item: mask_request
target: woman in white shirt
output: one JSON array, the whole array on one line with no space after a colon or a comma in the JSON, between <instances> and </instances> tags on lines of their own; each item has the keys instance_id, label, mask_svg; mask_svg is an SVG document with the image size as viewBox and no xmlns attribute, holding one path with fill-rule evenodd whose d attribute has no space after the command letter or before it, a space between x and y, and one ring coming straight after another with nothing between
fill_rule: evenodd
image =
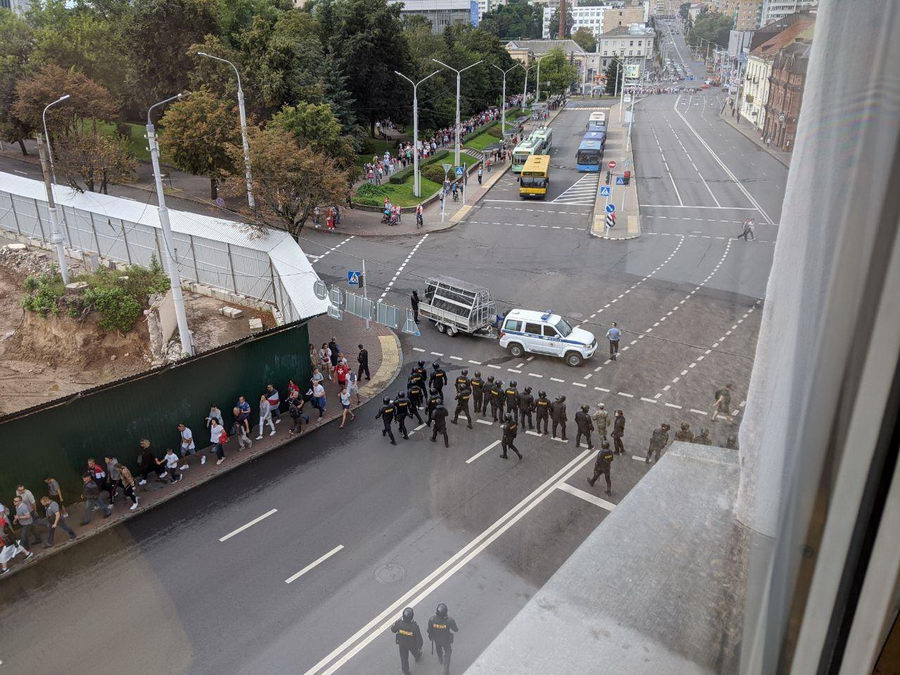
<instances>
[{"instance_id":1,"label":"woman in white shirt","mask_svg":"<svg viewBox=\"0 0 900 675\"><path fill-rule=\"evenodd\" d=\"M324 387L321 383L313 384L313 397L316 401L315 407L317 407L319 411L319 417L317 421L320 422L326 411L326 393Z\"/></svg>"},{"instance_id":2,"label":"woman in white shirt","mask_svg":"<svg viewBox=\"0 0 900 675\"><path fill-rule=\"evenodd\" d=\"M222 463L225 457L222 442L222 437L225 432L224 428L218 420L213 420L210 429L210 441L211 447L215 452L217 456L217 465Z\"/></svg>"},{"instance_id":3,"label":"woman in white shirt","mask_svg":"<svg viewBox=\"0 0 900 675\"><path fill-rule=\"evenodd\" d=\"M350 409L351 405L351 392L349 383L345 383L339 394L342 410L342 420L340 428L343 428L349 415L351 420L355 419L355 416Z\"/></svg>"},{"instance_id":4,"label":"woman in white shirt","mask_svg":"<svg viewBox=\"0 0 900 675\"><path fill-rule=\"evenodd\" d=\"M275 435L276 431L274 423L272 418L270 405L266 395L262 394L260 400L259 432L255 440L261 440L263 437L264 427L267 421L271 429L270 436Z\"/></svg>"}]
</instances>

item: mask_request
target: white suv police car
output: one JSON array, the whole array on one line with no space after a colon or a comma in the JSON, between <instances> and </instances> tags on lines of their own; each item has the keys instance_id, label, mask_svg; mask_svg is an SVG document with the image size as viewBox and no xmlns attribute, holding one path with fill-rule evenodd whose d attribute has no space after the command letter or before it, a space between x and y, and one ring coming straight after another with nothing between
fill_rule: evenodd
<instances>
[{"instance_id":1,"label":"white suv police car","mask_svg":"<svg viewBox=\"0 0 900 675\"><path fill-rule=\"evenodd\" d=\"M543 312L519 309L513 309L504 317L500 331L500 346L508 350L512 356L518 357L527 352L564 358L567 364L574 367L593 356L597 346L595 336L588 331L572 326L562 317L551 312Z\"/></svg>"}]
</instances>

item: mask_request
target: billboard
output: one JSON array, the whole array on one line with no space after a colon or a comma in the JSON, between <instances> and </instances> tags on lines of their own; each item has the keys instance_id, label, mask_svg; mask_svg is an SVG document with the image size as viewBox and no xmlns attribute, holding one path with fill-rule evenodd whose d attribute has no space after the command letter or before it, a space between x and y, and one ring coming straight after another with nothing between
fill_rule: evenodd
<instances>
[{"instance_id":1,"label":"billboard","mask_svg":"<svg viewBox=\"0 0 900 675\"><path fill-rule=\"evenodd\" d=\"M640 79L640 64L633 64L629 63L624 65L624 79Z\"/></svg>"},{"instance_id":2,"label":"billboard","mask_svg":"<svg viewBox=\"0 0 900 675\"><path fill-rule=\"evenodd\" d=\"M477 0L470 0L470 22L473 27L478 27L480 18L480 13L479 6Z\"/></svg>"}]
</instances>

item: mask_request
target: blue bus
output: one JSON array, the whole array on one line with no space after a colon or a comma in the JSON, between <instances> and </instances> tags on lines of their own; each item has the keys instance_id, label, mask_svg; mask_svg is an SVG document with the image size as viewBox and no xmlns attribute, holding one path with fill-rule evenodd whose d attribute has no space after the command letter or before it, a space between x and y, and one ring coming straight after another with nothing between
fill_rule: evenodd
<instances>
[{"instance_id":1,"label":"blue bus","mask_svg":"<svg viewBox=\"0 0 900 675\"><path fill-rule=\"evenodd\" d=\"M601 142L605 146L606 139L606 135L605 131L592 130L594 131L589 131L584 134L583 140L596 140Z\"/></svg>"},{"instance_id":2,"label":"blue bus","mask_svg":"<svg viewBox=\"0 0 900 675\"><path fill-rule=\"evenodd\" d=\"M586 137L579 145L576 155L576 167L579 172L599 172L602 161L604 150L605 140L591 139Z\"/></svg>"}]
</instances>

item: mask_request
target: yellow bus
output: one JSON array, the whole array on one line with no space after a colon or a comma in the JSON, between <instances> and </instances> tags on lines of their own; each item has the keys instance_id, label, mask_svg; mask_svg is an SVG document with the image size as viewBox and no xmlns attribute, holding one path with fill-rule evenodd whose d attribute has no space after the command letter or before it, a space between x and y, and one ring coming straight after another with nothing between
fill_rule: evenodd
<instances>
[{"instance_id":1,"label":"yellow bus","mask_svg":"<svg viewBox=\"0 0 900 675\"><path fill-rule=\"evenodd\" d=\"M526 160L519 179L520 186L519 191L522 198L534 197L541 198L546 198L549 183L550 155L531 155Z\"/></svg>"}]
</instances>

